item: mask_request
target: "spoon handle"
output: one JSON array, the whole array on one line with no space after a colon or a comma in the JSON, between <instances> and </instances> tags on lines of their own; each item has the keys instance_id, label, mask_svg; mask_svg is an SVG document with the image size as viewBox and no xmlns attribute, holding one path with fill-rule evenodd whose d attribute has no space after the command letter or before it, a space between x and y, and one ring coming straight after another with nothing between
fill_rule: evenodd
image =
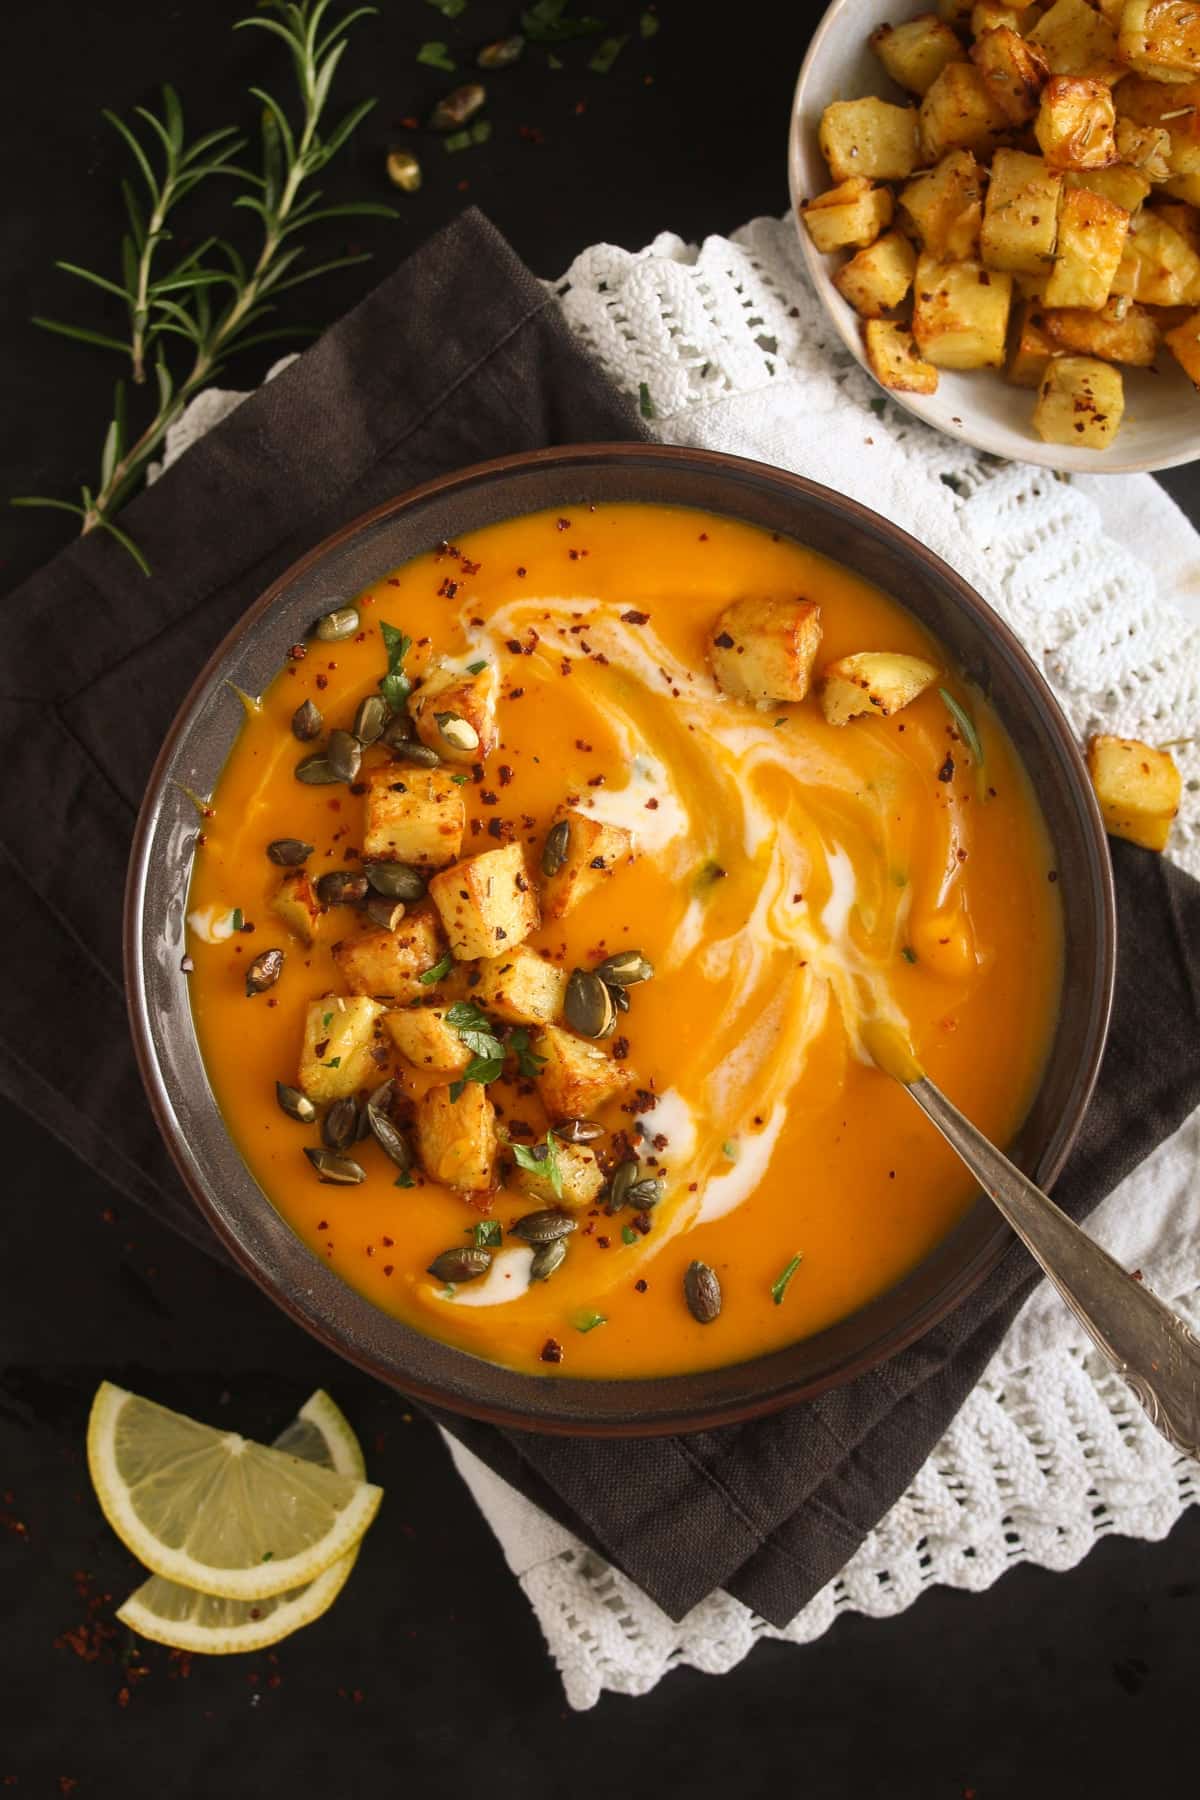
<instances>
[{"instance_id":1,"label":"spoon handle","mask_svg":"<svg viewBox=\"0 0 1200 1800\"><path fill-rule=\"evenodd\" d=\"M1200 1459L1200 1341L1180 1318L1110 1256L985 1138L926 1076L903 1085L959 1155L1039 1264L1095 1346L1112 1362L1163 1437L1185 1455Z\"/></svg>"}]
</instances>

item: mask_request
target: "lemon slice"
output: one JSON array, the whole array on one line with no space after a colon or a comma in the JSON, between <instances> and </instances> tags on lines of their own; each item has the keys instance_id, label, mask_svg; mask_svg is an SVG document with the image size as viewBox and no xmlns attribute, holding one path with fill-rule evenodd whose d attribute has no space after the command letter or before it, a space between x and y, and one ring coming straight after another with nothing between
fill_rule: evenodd
<instances>
[{"instance_id":1,"label":"lemon slice","mask_svg":"<svg viewBox=\"0 0 1200 1800\"><path fill-rule=\"evenodd\" d=\"M87 1442L89 1473L105 1516L126 1547L154 1573L211 1595L240 1600L272 1599L313 1581L356 1546L378 1509L382 1491L359 1478L201 1424L106 1382L100 1386L92 1406Z\"/></svg>"},{"instance_id":2,"label":"lemon slice","mask_svg":"<svg viewBox=\"0 0 1200 1800\"><path fill-rule=\"evenodd\" d=\"M321 1616L339 1593L357 1559L358 1547L339 1559L315 1581L283 1595L257 1601L236 1600L207 1595L161 1576L153 1575L134 1592L115 1615L120 1621L143 1637L175 1649L206 1654L229 1654L262 1650ZM274 1448L360 1480L366 1473L359 1442L338 1406L320 1389L303 1406L296 1418L274 1441Z\"/></svg>"}]
</instances>

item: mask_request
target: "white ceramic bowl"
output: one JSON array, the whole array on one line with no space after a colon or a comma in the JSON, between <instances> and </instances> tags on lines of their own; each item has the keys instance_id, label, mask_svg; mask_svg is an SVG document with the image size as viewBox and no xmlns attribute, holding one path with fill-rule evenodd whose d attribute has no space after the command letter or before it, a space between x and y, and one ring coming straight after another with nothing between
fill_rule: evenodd
<instances>
[{"instance_id":1,"label":"white ceramic bowl","mask_svg":"<svg viewBox=\"0 0 1200 1800\"><path fill-rule=\"evenodd\" d=\"M1041 443L1032 430L1033 391L1008 386L1000 371L941 372L936 393L926 396L887 391L891 399L934 427L981 450L1067 472L1122 473L1170 468L1200 458L1200 398L1174 358L1164 349L1157 370L1123 369L1127 410L1113 445L1105 452ZM917 0L833 0L813 37L796 85L789 138L789 184L795 222L810 277L837 331L860 364L866 368L858 316L834 287L831 276L846 254L824 255L817 251L796 212L797 203L828 188L833 182L818 146L817 130L824 108L833 101L874 95L903 104L913 99L892 83L868 44L869 34L882 22L898 22L922 10Z\"/></svg>"}]
</instances>

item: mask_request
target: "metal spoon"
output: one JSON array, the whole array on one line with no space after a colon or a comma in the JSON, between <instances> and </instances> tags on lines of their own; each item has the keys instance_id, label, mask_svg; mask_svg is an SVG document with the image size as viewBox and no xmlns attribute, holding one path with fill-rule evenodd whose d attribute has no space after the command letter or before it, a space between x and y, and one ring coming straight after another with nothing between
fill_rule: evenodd
<instances>
[{"instance_id":1,"label":"metal spoon","mask_svg":"<svg viewBox=\"0 0 1200 1800\"><path fill-rule=\"evenodd\" d=\"M1003 1155L927 1077L897 1028L875 1021L863 1029L867 1048L878 1066L898 1081L951 1145L1040 1266L1096 1347L1109 1359L1165 1439L1185 1455L1200 1459L1200 1341L1180 1318L1109 1255Z\"/></svg>"}]
</instances>

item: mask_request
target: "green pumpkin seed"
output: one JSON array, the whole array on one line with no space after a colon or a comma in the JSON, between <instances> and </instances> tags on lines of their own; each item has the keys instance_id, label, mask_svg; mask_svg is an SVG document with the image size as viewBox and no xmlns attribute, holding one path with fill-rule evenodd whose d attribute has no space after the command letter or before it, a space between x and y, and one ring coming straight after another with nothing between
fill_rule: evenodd
<instances>
[{"instance_id":1,"label":"green pumpkin seed","mask_svg":"<svg viewBox=\"0 0 1200 1800\"><path fill-rule=\"evenodd\" d=\"M631 1004L627 988L618 984L612 983L607 985L615 1007L618 1013L628 1013Z\"/></svg>"},{"instance_id":2,"label":"green pumpkin seed","mask_svg":"<svg viewBox=\"0 0 1200 1800\"><path fill-rule=\"evenodd\" d=\"M413 736L413 728L411 720L406 712L401 711L391 715L382 732L380 741L390 749L411 740Z\"/></svg>"},{"instance_id":3,"label":"green pumpkin seed","mask_svg":"<svg viewBox=\"0 0 1200 1800\"><path fill-rule=\"evenodd\" d=\"M294 772L296 779L310 785L323 785L336 783L342 779L333 769L324 753L317 752L303 759L296 766Z\"/></svg>"},{"instance_id":4,"label":"green pumpkin seed","mask_svg":"<svg viewBox=\"0 0 1200 1800\"><path fill-rule=\"evenodd\" d=\"M706 1264L700 1261L692 1261L686 1270L683 1282L685 1300L692 1315L699 1323L706 1324L714 1321L721 1311L722 1295L719 1281L714 1271Z\"/></svg>"},{"instance_id":5,"label":"green pumpkin seed","mask_svg":"<svg viewBox=\"0 0 1200 1800\"><path fill-rule=\"evenodd\" d=\"M531 1245L539 1246L567 1236L577 1229L577 1221L567 1214L552 1210L541 1210L523 1216L510 1227L511 1233Z\"/></svg>"},{"instance_id":6,"label":"green pumpkin seed","mask_svg":"<svg viewBox=\"0 0 1200 1800\"><path fill-rule=\"evenodd\" d=\"M548 878L552 877L565 865L570 845L570 821L565 819L555 824L548 833L543 850L541 861L542 873Z\"/></svg>"},{"instance_id":7,"label":"green pumpkin seed","mask_svg":"<svg viewBox=\"0 0 1200 1800\"><path fill-rule=\"evenodd\" d=\"M292 716L291 727L294 736L300 741L305 742L310 741L318 736L323 726L323 716L311 699L306 699L296 710Z\"/></svg>"},{"instance_id":8,"label":"green pumpkin seed","mask_svg":"<svg viewBox=\"0 0 1200 1800\"><path fill-rule=\"evenodd\" d=\"M472 1280L486 1274L492 1263L492 1255L490 1251L480 1248L468 1247L454 1247L438 1255L428 1267L427 1272L446 1284L456 1284Z\"/></svg>"},{"instance_id":9,"label":"green pumpkin seed","mask_svg":"<svg viewBox=\"0 0 1200 1800\"><path fill-rule=\"evenodd\" d=\"M394 933L405 916L406 908L404 903L379 894L372 894L367 897L365 908L366 916L380 929Z\"/></svg>"},{"instance_id":10,"label":"green pumpkin seed","mask_svg":"<svg viewBox=\"0 0 1200 1800\"><path fill-rule=\"evenodd\" d=\"M650 980L654 974L653 964L639 950L625 950L609 957L597 966L594 972L605 983L626 987Z\"/></svg>"},{"instance_id":11,"label":"green pumpkin seed","mask_svg":"<svg viewBox=\"0 0 1200 1800\"><path fill-rule=\"evenodd\" d=\"M323 642L331 643L345 640L358 632L360 625L360 618L357 608L349 605L329 612L318 619L314 628L316 637Z\"/></svg>"},{"instance_id":12,"label":"green pumpkin seed","mask_svg":"<svg viewBox=\"0 0 1200 1800\"><path fill-rule=\"evenodd\" d=\"M478 733L472 725L458 714L451 712L440 712L435 714L435 720L442 738L454 749L461 752L469 752L478 749L480 741Z\"/></svg>"},{"instance_id":13,"label":"green pumpkin seed","mask_svg":"<svg viewBox=\"0 0 1200 1800\"><path fill-rule=\"evenodd\" d=\"M247 997L253 997L264 992L278 981L284 964L284 952L278 948L270 948L260 953L247 968L245 980L245 990Z\"/></svg>"},{"instance_id":14,"label":"green pumpkin seed","mask_svg":"<svg viewBox=\"0 0 1200 1800\"><path fill-rule=\"evenodd\" d=\"M479 67L486 69L498 69L510 66L519 60L523 52L525 40L521 34L514 34L484 46L479 52L476 60Z\"/></svg>"},{"instance_id":15,"label":"green pumpkin seed","mask_svg":"<svg viewBox=\"0 0 1200 1800\"><path fill-rule=\"evenodd\" d=\"M625 1203L640 1211L646 1211L658 1204L665 1191L665 1181L654 1177L645 1177L634 1182L628 1189L625 1196Z\"/></svg>"},{"instance_id":16,"label":"green pumpkin seed","mask_svg":"<svg viewBox=\"0 0 1200 1800\"><path fill-rule=\"evenodd\" d=\"M379 1145L394 1164L403 1171L411 1169L414 1160L407 1138L390 1120L385 1107L369 1101L366 1110L367 1120L372 1134Z\"/></svg>"},{"instance_id":17,"label":"green pumpkin seed","mask_svg":"<svg viewBox=\"0 0 1200 1800\"><path fill-rule=\"evenodd\" d=\"M321 1123L321 1136L323 1144L330 1150L337 1152L345 1151L358 1138L359 1108L352 1098L343 1098L333 1103L324 1116Z\"/></svg>"},{"instance_id":18,"label":"green pumpkin seed","mask_svg":"<svg viewBox=\"0 0 1200 1800\"><path fill-rule=\"evenodd\" d=\"M331 732L326 748L326 758L337 779L349 783L356 779L361 766L362 756L362 746L351 733L338 729Z\"/></svg>"},{"instance_id":19,"label":"green pumpkin seed","mask_svg":"<svg viewBox=\"0 0 1200 1800\"><path fill-rule=\"evenodd\" d=\"M317 1116L317 1108L300 1090L277 1081L275 1087L277 1101L282 1111L293 1120L305 1124L312 1124Z\"/></svg>"},{"instance_id":20,"label":"green pumpkin seed","mask_svg":"<svg viewBox=\"0 0 1200 1800\"><path fill-rule=\"evenodd\" d=\"M458 130L481 110L487 101L486 89L482 84L475 82L461 85L442 98L433 109L429 119L430 128L443 133Z\"/></svg>"},{"instance_id":21,"label":"green pumpkin seed","mask_svg":"<svg viewBox=\"0 0 1200 1800\"><path fill-rule=\"evenodd\" d=\"M617 1164L610 1179L609 1190L606 1199L607 1210L611 1213L619 1211L626 1203L630 1189L638 1178L639 1166L636 1159L628 1158Z\"/></svg>"},{"instance_id":22,"label":"green pumpkin seed","mask_svg":"<svg viewBox=\"0 0 1200 1800\"><path fill-rule=\"evenodd\" d=\"M403 741L389 744L394 761L429 768L435 767L441 764L441 758L436 750L429 746L415 741Z\"/></svg>"},{"instance_id":23,"label":"green pumpkin seed","mask_svg":"<svg viewBox=\"0 0 1200 1800\"><path fill-rule=\"evenodd\" d=\"M313 852L314 846L296 838L282 838L271 842L267 847L266 853L269 860L278 866L285 867L297 867L303 864Z\"/></svg>"},{"instance_id":24,"label":"green pumpkin seed","mask_svg":"<svg viewBox=\"0 0 1200 1800\"><path fill-rule=\"evenodd\" d=\"M368 891L368 884L366 876L350 870L335 870L324 873L316 883L317 898L325 907L343 904L357 904L365 899Z\"/></svg>"},{"instance_id":25,"label":"green pumpkin seed","mask_svg":"<svg viewBox=\"0 0 1200 1800\"><path fill-rule=\"evenodd\" d=\"M387 703L380 694L366 695L357 708L352 728L352 734L359 744L365 747L377 741L381 736L391 716Z\"/></svg>"},{"instance_id":26,"label":"green pumpkin seed","mask_svg":"<svg viewBox=\"0 0 1200 1800\"><path fill-rule=\"evenodd\" d=\"M610 991L604 982L592 972L576 968L569 978L564 1000L564 1016L567 1024L582 1036L595 1040L610 1036L616 1026L616 1007Z\"/></svg>"},{"instance_id":27,"label":"green pumpkin seed","mask_svg":"<svg viewBox=\"0 0 1200 1800\"><path fill-rule=\"evenodd\" d=\"M412 902L423 898L426 888L425 876L418 870L402 863L372 862L364 865L363 872L371 887L379 894L395 899Z\"/></svg>"},{"instance_id":28,"label":"green pumpkin seed","mask_svg":"<svg viewBox=\"0 0 1200 1800\"><path fill-rule=\"evenodd\" d=\"M391 183L406 192L412 193L418 191L422 182L422 170L418 159L412 152L402 149L393 149L386 157L386 172Z\"/></svg>"},{"instance_id":29,"label":"green pumpkin seed","mask_svg":"<svg viewBox=\"0 0 1200 1800\"><path fill-rule=\"evenodd\" d=\"M566 1237L560 1237L542 1244L535 1252L531 1260L529 1273L531 1281L545 1281L560 1267L567 1255L568 1242Z\"/></svg>"},{"instance_id":30,"label":"green pumpkin seed","mask_svg":"<svg viewBox=\"0 0 1200 1800\"><path fill-rule=\"evenodd\" d=\"M333 1185L356 1185L367 1179L362 1166L350 1158L324 1147L317 1148L305 1147L305 1153L322 1183Z\"/></svg>"},{"instance_id":31,"label":"green pumpkin seed","mask_svg":"<svg viewBox=\"0 0 1200 1800\"><path fill-rule=\"evenodd\" d=\"M595 1141L605 1134L605 1127L596 1121L572 1117L557 1120L551 1128L553 1134L559 1141L571 1143L587 1143Z\"/></svg>"}]
</instances>

